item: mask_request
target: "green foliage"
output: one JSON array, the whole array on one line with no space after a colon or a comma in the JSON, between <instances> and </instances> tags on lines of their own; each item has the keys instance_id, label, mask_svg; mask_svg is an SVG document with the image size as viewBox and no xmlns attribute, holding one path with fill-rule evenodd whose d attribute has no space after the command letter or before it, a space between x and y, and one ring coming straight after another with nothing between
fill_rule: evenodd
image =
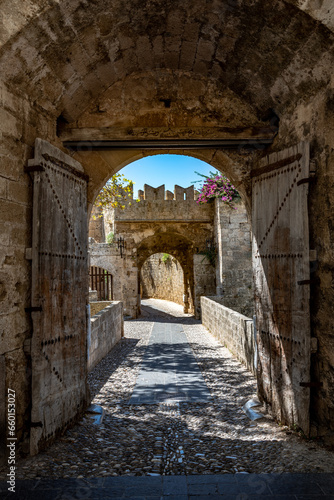
<instances>
[{"instance_id":1,"label":"green foliage","mask_svg":"<svg viewBox=\"0 0 334 500\"><path fill-rule=\"evenodd\" d=\"M94 203L94 207L102 209L107 208L119 208L124 209L128 203L130 206L132 200L133 186L134 183L130 180L126 179L123 174L117 173L107 182L98 195ZM102 210L100 216L98 217L102 217Z\"/></svg>"},{"instance_id":2,"label":"green foliage","mask_svg":"<svg viewBox=\"0 0 334 500\"><path fill-rule=\"evenodd\" d=\"M171 256L169 254L165 253L164 253L162 257L162 261L165 265L166 264L168 263L171 262Z\"/></svg>"},{"instance_id":3,"label":"green foliage","mask_svg":"<svg viewBox=\"0 0 334 500\"><path fill-rule=\"evenodd\" d=\"M106 238L107 243L110 245L114 242L114 234L115 233L112 232L108 233L108 234Z\"/></svg>"},{"instance_id":4,"label":"green foliage","mask_svg":"<svg viewBox=\"0 0 334 500\"><path fill-rule=\"evenodd\" d=\"M202 255L204 255L204 257L202 261L202 263L205 259L206 258L213 267L215 267L216 257L216 251L215 247L212 247L203 251L199 252Z\"/></svg>"}]
</instances>

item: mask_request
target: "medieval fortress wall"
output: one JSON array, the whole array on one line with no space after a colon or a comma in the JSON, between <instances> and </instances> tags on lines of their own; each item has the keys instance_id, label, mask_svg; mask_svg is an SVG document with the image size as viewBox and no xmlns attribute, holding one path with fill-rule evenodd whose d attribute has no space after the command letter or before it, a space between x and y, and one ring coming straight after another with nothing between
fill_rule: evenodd
<instances>
[{"instance_id":1,"label":"medieval fortress wall","mask_svg":"<svg viewBox=\"0 0 334 500\"><path fill-rule=\"evenodd\" d=\"M141 221L150 222L160 221L173 222L182 221L201 222L206 222L211 221L213 209L210 204L200 205L196 202L198 195L193 186L186 188L176 185L174 188L174 193L165 189L165 184L155 188L145 183L144 190L138 190L138 195L137 199L131 199L130 204L126 203L125 209L117 208L106 210L104 212L104 231L106 235L113 229L113 224L119 222L128 221L137 222ZM96 227L96 232L102 230ZM99 233L101 238L103 233ZM95 225L98 226L98 221Z\"/></svg>"},{"instance_id":2,"label":"medieval fortress wall","mask_svg":"<svg viewBox=\"0 0 334 500\"><path fill-rule=\"evenodd\" d=\"M146 184L143 191L138 191L138 198L133 200L123 208L104 209L103 218L91 219L89 235L96 241L90 246L91 264L105 268L114 275L114 299L123 300L126 315L136 316L141 308L139 295L169 300L184 304L184 294L188 296L190 310L200 317L200 295L218 295L226 306L231 307L245 314L253 316L253 304L250 226L245 206L239 201L235 211L218 200L204 204L198 204L196 200L198 195L193 186L186 188L175 185L174 193L166 190L164 185L154 188ZM120 236L125 240L125 248L121 259L116 243ZM208 245L213 247L216 254L215 265L211 264L208 258ZM114 232L114 243L110 245L105 244L105 238L110 232ZM162 253L171 254L171 262L164 264L162 260ZM140 285L138 290L138 273L140 277Z\"/></svg>"},{"instance_id":3,"label":"medieval fortress wall","mask_svg":"<svg viewBox=\"0 0 334 500\"><path fill-rule=\"evenodd\" d=\"M141 291L141 298L154 298L173 301L179 304L183 305L184 280L182 267L178 261L170 255L162 253L158 253L149 257L142 266L140 275Z\"/></svg>"}]
</instances>

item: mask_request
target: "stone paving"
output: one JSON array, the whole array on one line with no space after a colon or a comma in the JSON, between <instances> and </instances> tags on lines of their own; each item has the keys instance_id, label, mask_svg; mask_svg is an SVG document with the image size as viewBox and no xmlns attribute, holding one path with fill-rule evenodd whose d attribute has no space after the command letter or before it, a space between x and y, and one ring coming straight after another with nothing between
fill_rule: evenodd
<instances>
[{"instance_id":1,"label":"stone paving","mask_svg":"<svg viewBox=\"0 0 334 500\"><path fill-rule=\"evenodd\" d=\"M159 403L186 402L190 403L199 402L210 402L211 398L210 392L203 378L182 326L176 323L157 323L153 325L151 336L142 361L141 367L133 393L129 403L131 405Z\"/></svg>"},{"instance_id":2,"label":"stone paving","mask_svg":"<svg viewBox=\"0 0 334 500\"><path fill-rule=\"evenodd\" d=\"M25 500L101 500L105 499L116 500L126 499L135 500L262 500L334 500L334 474L257 474L233 474L225 475L207 475L140 477L130 477L126 476L109 478L85 479L73 479L30 481L18 481L15 493L6 492L5 483L0 483L0 497L4 500L12 499Z\"/></svg>"},{"instance_id":3,"label":"stone paving","mask_svg":"<svg viewBox=\"0 0 334 500\"><path fill-rule=\"evenodd\" d=\"M125 337L116 347L90 374L89 379L94 404L101 405L105 411L102 425L95 425L88 414L56 443L38 456L20 460L17 465L17 479L39 480L34 484L45 485L44 480L73 480L67 484L96 486L96 497L88 495L81 498L111 498L99 496L98 488L104 489L107 484L124 485L119 498L129 498L126 485L138 480L152 482L139 484L160 484L156 498L162 497L167 478L172 476L187 485L187 494L199 498L207 498L194 493L197 476L203 485L213 477L205 495L222 495L221 482L236 484L258 477L250 474L271 473L334 473L334 453L327 450L315 441L304 439L295 432L274 422L268 414L262 419L252 423L242 410L242 405L257 394L254 378L230 353L227 349L216 341L198 321L182 313L182 308L174 304L150 299L144 302L142 318L125 322ZM196 379L206 383L202 387L210 390L210 399L195 401L188 397L186 390L176 390L175 378L168 395L169 383L158 375L159 392L167 398L153 397L151 404L130 404L138 388L143 386L140 376L155 348L152 340L169 336L174 335L175 345L164 357L164 371L174 371L177 364L187 373L189 367L195 368L193 354L197 363ZM317 474L316 478L327 477L331 487L319 490L313 485L308 491L300 490L291 494L312 494L317 490L321 498L334 492L332 475L326 476ZM178 362L183 347L189 355L188 363ZM268 490L268 498L279 493L273 482L273 489ZM1 469L0 480L6 479L6 469ZM191 350L185 344L183 335L187 337ZM137 498L150 498L139 492ZM249 497L239 497L233 494L239 500Z\"/></svg>"}]
</instances>

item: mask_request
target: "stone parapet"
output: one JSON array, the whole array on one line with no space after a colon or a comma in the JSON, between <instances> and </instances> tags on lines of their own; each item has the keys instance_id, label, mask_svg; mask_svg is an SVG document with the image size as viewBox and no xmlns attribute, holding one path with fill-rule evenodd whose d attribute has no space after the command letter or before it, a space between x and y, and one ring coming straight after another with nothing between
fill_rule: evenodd
<instances>
[{"instance_id":1,"label":"stone parapet","mask_svg":"<svg viewBox=\"0 0 334 500\"><path fill-rule=\"evenodd\" d=\"M87 357L88 371L90 371L105 357L121 338L124 330L123 325L123 305L121 301L113 302L98 302L93 305L96 307L107 305L104 308L91 317L90 324L90 331L88 335Z\"/></svg>"},{"instance_id":2,"label":"stone parapet","mask_svg":"<svg viewBox=\"0 0 334 500\"><path fill-rule=\"evenodd\" d=\"M217 301L217 296L206 297L202 296L201 301L202 323L215 337L231 351L237 358L241 362L251 371L256 374L255 360L256 344L254 334L253 320L223 305ZM222 299L218 296L218 300Z\"/></svg>"}]
</instances>

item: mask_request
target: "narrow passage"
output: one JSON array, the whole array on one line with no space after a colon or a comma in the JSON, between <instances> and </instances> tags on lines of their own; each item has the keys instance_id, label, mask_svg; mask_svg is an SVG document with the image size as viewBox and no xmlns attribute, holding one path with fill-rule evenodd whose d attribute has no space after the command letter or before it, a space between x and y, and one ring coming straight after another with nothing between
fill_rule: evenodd
<instances>
[{"instance_id":1,"label":"narrow passage","mask_svg":"<svg viewBox=\"0 0 334 500\"><path fill-rule=\"evenodd\" d=\"M156 322L153 327L150 339L144 355L139 375L129 404L144 404L164 402L208 402L211 398L210 392L204 380L181 324L176 323Z\"/></svg>"},{"instance_id":2,"label":"narrow passage","mask_svg":"<svg viewBox=\"0 0 334 500\"><path fill-rule=\"evenodd\" d=\"M102 406L104 415L102 425L96 425L88 414L51 447L37 456L17 461L17 479L100 478L123 476L187 475L189 483L191 477L214 475L218 478L233 473L330 472L334 471L334 454L324 449L314 442L301 439L297 433L276 424L268 415L256 422L251 422L242 410L242 405L257 394L254 376L194 318L183 314L181 306L165 301L151 299L144 301L141 318L125 322L125 337L116 347L89 375L89 383L94 404ZM0 471L0 480L6 480L6 468ZM147 394L150 404L144 404L143 399ZM153 365L157 368L154 376L150 370ZM197 389L193 392L188 387L192 385Z\"/></svg>"}]
</instances>

